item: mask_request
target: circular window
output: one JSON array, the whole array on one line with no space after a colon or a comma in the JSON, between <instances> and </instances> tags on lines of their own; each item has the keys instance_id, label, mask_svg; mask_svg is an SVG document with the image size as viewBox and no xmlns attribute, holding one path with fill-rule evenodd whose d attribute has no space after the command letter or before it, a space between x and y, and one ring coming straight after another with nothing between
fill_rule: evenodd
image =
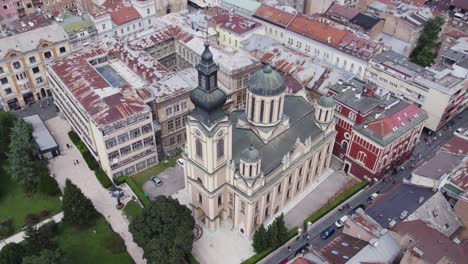
<instances>
[{"instance_id":1,"label":"circular window","mask_svg":"<svg viewBox=\"0 0 468 264\"><path fill-rule=\"evenodd\" d=\"M218 137L224 136L223 135L223 130L222 130L218 132Z\"/></svg>"},{"instance_id":2,"label":"circular window","mask_svg":"<svg viewBox=\"0 0 468 264\"><path fill-rule=\"evenodd\" d=\"M195 133L197 136L201 136L201 134L199 130L196 130Z\"/></svg>"},{"instance_id":3,"label":"circular window","mask_svg":"<svg viewBox=\"0 0 468 264\"><path fill-rule=\"evenodd\" d=\"M346 139L350 139L350 133L346 132L345 131L344 136Z\"/></svg>"}]
</instances>

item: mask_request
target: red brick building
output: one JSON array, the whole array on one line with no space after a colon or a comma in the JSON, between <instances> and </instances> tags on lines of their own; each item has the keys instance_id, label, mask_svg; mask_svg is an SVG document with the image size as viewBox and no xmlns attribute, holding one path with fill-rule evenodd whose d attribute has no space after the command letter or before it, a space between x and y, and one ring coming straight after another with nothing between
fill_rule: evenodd
<instances>
[{"instance_id":1,"label":"red brick building","mask_svg":"<svg viewBox=\"0 0 468 264\"><path fill-rule=\"evenodd\" d=\"M329 94L333 96L337 104L335 113L338 119L336 125L337 135L333 151L336 156L344 161L344 171L361 179L380 179L388 172L394 169L404 160L410 157L422 131L427 115L425 111L407 102L393 96L386 90L378 87L370 82L366 83L356 78L347 83L340 81L336 84L329 87Z\"/></svg>"}]
</instances>

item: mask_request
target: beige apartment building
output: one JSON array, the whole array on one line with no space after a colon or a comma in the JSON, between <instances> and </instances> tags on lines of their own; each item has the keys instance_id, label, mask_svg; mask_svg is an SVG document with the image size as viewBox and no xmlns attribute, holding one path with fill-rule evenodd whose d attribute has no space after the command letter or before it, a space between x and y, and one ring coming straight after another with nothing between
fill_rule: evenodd
<instances>
[{"instance_id":1,"label":"beige apartment building","mask_svg":"<svg viewBox=\"0 0 468 264\"><path fill-rule=\"evenodd\" d=\"M62 58L70 53L70 49L67 37L58 24L45 18L41 14L26 18L13 24L13 28L12 35L0 38L0 104L4 110L14 110L19 109L28 104L51 95L48 82L46 76L46 66L58 58Z\"/></svg>"},{"instance_id":2,"label":"beige apartment building","mask_svg":"<svg viewBox=\"0 0 468 264\"><path fill-rule=\"evenodd\" d=\"M427 112L429 117L424 126L432 131L436 131L452 119L466 108L468 100L467 90L468 86L467 71L455 71L440 65L436 65L430 68L424 68L409 61L407 57L390 50L379 54L373 57L366 71L365 78L381 87L386 89L395 95L413 103Z\"/></svg>"},{"instance_id":3,"label":"beige apartment building","mask_svg":"<svg viewBox=\"0 0 468 264\"><path fill-rule=\"evenodd\" d=\"M123 51L116 48L108 50L101 48L95 47L88 51L75 54L57 61L48 67L48 78L54 95L55 103L75 131L110 178L115 178L136 173L148 167L158 163L152 112L150 107L145 104L147 90L140 86L141 80L127 65L120 60L119 55Z\"/></svg>"},{"instance_id":4,"label":"beige apartment building","mask_svg":"<svg viewBox=\"0 0 468 264\"><path fill-rule=\"evenodd\" d=\"M184 171L186 186L194 216L211 229L215 230L221 225L227 225L248 236L253 234L257 226L275 217L295 197L306 189L329 167L335 136L334 112L335 102L331 97L322 97L314 107L305 98L286 94L286 86L280 74L268 65L252 74L247 83L247 100L246 109L234 111L228 114L222 109L228 95L217 86L218 69L208 43L206 43L197 68L199 74L198 87L192 92L190 97L196 108L189 116L186 128L187 141L183 155L185 159Z\"/></svg>"}]
</instances>

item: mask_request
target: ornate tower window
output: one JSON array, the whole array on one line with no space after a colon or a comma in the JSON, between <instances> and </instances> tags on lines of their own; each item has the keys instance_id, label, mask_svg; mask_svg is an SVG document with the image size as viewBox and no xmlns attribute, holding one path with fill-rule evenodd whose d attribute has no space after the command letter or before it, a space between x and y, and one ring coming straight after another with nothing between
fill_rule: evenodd
<instances>
[{"instance_id":1,"label":"ornate tower window","mask_svg":"<svg viewBox=\"0 0 468 264\"><path fill-rule=\"evenodd\" d=\"M196 139L195 144L196 151L196 155L200 158L203 158L203 154L202 145L201 141L198 139Z\"/></svg>"},{"instance_id":2,"label":"ornate tower window","mask_svg":"<svg viewBox=\"0 0 468 264\"><path fill-rule=\"evenodd\" d=\"M218 139L217 146L217 158L220 158L224 156L224 139L220 139L219 141Z\"/></svg>"}]
</instances>

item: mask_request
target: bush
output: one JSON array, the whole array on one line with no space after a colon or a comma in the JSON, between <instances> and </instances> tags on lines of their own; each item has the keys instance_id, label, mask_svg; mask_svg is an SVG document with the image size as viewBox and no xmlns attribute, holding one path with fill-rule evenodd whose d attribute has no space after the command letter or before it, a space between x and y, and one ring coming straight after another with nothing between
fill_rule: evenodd
<instances>
[{"instance_id":1,"label":"bush","mask_svg":"<svg viewBox=\"0 0 468 264\"><path fill-rule=\"evenodd\" d=\"M110 235L104 238L103 245L110 251L114 254L118 254L126 251L126 247L124 242L122 238L116 233L115 232Z\"/></svg>"},{"instance_id":2,"label":"bush","mask_svg":"<svg viewBox=\"0 0 468 264\"><path fill-rule=\"evenodd\" d=\"M125 206L123 210L126 216L127 215L129 217L133 217L139 214L142 210L142 209L138 203L134 201L129 201Z\"/></svg>"},{"instance_id":3,"label":"bush","mask_svg":"<svg viewBox=\"0 0 468 264\"><path fill-rule=\"evenodd\" d=\"M39 179L38 188L39 192L51 196L55 196L61 193L58 184L55 179L50 176L46 173L47 174L41 174L41 175Z\"/></svg>"},{"instance_id":4,"label":"bush","mask_svg":"<svg viewBox=\"0 0 468 264\"><path fill-rule=\"evenodd\" d=\"M40 217L44 218L49 216L50 213L48 212L50 211L44 210L39 213Z\"/></svg>"},{"instance_id":5,"label":"bush","mask_svg":"<svg viewBox=\"0 0 468 264\"><path fill-rule=\"evenodd\" d=\"M196 259L192 254L188 254L186 257L186 261L190 264L199 264L199 263Z\"/></svg>"},{"instance_id":6,"label":"bush","mask_svg":"<svg viewBox=\"0 0 468 264\"><path fill-rule=\"evenodd\" d=\"M349 188L329 203L318 210L304 220L304 226L305 230L307 227L307 223L310 222L312 223L318 220L325 215L342 203L358 192L366 186L367 186L369 182L367 180L363 180Z\"/></svg>"},{"instance_id":7,"label":"bush","mask_svg":"<svg viewBox=\"0 0 468 264\"><path fill-rule=\"evenodd\" d=\"M28 213L28 215L27 213L24 220L27 225L34 225L38 223L40 219L38 215L32 213Z\"/></svg>"},{"instance_id":8,"label":"bush","mask_svg":"<svg viewBox=\"0 0 468 264\"><path fill-rule=\"evenodd\" d=\"M88 166L91 170L95 170L99 168L99 165L95 159L87 148L85 144L84 144L76 133L72 131L71 130L68 134L70 139L76 146L79 150Z\"/></svg>"},{"instance_id":9,"label":"bush","mask_svg":"<svg viewBox=\"0 0 468 264\"><path fill-rule=\"evenodd\" d=\"M101 168L97 168L95 171L95 174L100 183L103 187L107 189L108 188L112 185L112 182L107 175Z\"/></svg>"},{"instance_id":10,"label":"bush","mask_svg":"<svg viewBox=\"0 0 468 264\"><path fill-rule=\"evenodd\" d=\"M123 177L114 178L113 180L116 185L120 185L126 182L127 181L127 177L129 176L121 176Z\"/></svg>"},{"instance_id":11,"label":"bush","mask_svg":"<svg viewBox=\"0 0 468 264\"><path fill-rule=\"evenodd\" d=\"M1 220L0 221L0 238L2 237L6 237L12 234L14 230L12 223L12 220L9 218Z\"/></svg>"}]
</instances>

